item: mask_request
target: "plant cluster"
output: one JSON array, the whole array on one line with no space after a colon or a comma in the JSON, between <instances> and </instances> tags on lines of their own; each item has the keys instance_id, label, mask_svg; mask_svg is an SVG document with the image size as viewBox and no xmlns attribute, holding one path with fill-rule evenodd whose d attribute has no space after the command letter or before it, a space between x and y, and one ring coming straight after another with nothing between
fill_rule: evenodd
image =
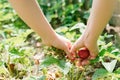
<instances>
[{"instance_id":1,"label":"plant cluster","mask_svg":"<svg viewBox=\"0 0 120 80\"><path fill-rule=\"evenodd\" d=\"M106 33L103 33L99 38L98 42L99 50L99 54L96 59L92 60L90 60L90 64L85 66L80 66L76 65L78 61L72 62L70 60L66 58L66 55L64 51L51 47L45 46L42 42L40 36L37 35L33 30L29 29L27 25L22 21L11 7L7 0L0 0L0 80L120 80L120 50L114 45L114 41L112 40L114 36ZM74 43L81 35L84 31L86 26L86 22L88 18L91 4L87 4L93 1L91 0L51 0L53 1L47 0L38 0L47 18L57 33L67 38L72 42ZM85 48L78 51L78 59L84 59L88 57L89 55L89 51ZM108 41L105 40L107 39Z\"/></svg>"}]
</instances>

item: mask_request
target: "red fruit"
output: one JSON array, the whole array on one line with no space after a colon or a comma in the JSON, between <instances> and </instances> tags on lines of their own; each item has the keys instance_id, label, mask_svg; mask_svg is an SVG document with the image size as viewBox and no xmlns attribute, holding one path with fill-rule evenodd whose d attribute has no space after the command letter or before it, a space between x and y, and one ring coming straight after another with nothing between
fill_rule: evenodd
<instances>
[{"instance_id":1,"label":"red fruit","mask_svg":"<svg viewBox=\"0 0 120 80\"><path fill-rule=\"evenodd\" d=\"M81 48L78 52L78 56L82 59L87 59L89 57L90 53L88 49L86 48Z\"/></svg>"}]
</instances>

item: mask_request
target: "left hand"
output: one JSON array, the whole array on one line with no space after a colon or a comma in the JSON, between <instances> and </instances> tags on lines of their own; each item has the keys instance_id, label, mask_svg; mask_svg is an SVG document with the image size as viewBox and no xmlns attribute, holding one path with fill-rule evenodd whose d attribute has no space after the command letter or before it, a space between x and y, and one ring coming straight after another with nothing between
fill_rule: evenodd
<instances>
[{"instance_id":1,"label":"left hand","mask_svg":"<svg viewBox=\"0 0 120 80\"><path fill-rule=\"evenodd\" d=\"M50 38L50 40L45 40L47 39L43 40L44 44L48 45L49 46L53 46L57 48L65 51L67 55L68 58L71 59L74 57L72 55L71 57L70 50L71 46L71 42L69 40L62 36L58 34L56 34L56 35L54 38Z\"/></svg>"}]
</instances>

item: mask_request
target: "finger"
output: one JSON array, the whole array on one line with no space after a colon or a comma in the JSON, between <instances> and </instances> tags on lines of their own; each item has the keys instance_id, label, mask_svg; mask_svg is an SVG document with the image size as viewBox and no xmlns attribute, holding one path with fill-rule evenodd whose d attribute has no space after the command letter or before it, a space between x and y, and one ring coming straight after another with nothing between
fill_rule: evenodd
<instances>
[{"instance_id":1,"label":"finger","mask_svg":"<svg viewBox=\"0 0 120 80\"><path fill-rule=\"evenodd\" d=\"M70 41L68 41L67 44L68 49L70 50L72 46L72 45Z\"/></svg>"},{"instance_id":2,"label":"finger","mask_svg":"<svg viewBox=\"0 0 120 80\"><path fill-rule=\"evenodd\" d=\"M71 50L72 45L70 41L67 41L65 45L66 45L65 48L66 46L65 50L67 53L68 55L70 52L70 48Z\"/></svg>"},{"instance_id":3,"label":"finger","mask_svg":"<svg viewBox=\"0 0 120 80\"><path fill-rule=\"evenodd\" d=\"M67 55L67 56L70 60L74 60L75 57L73 53L71 53L69 47L67 47L67 49L65 51Z\"/></svg>"},{"instance_id":4,"label":"finger","mask_svg":"<svg viewBox=\"0 0 120 80\"><path fill-rule=\"evenodd\" d=\"M74 62L76 57L75 56L73 53L67 53L67 56L66 57L72 61L73 62Z\"/></svg>"},{"instance_id":5,"label":"finger","mask_svg":"<svg viewBox=\"0 0 120 80\"><path fill-rule=\"evenodd\" d=\"M73 45L69 42L67 42L67 49L64 51L67 53L67 57L71 60L73 60L71 61L75 60L75 54L70 52L70 50L72 46Z\"/></svg>"},{"instance_id":6,"label":"finger","mask_svg":"<svg viewBox=\"0 0 120 80\"><path fill-rule=\"evenodd\" d=\"M93 59L96 58L97 54L98 56L98 48L97 44L93 45L86 44L86 46L90 53L90 57L88 57L92 59L93 57Z\"/></svg>"},{"instance_id":7,"label":"finger","mask_svg":"<svg viewBox=\"0 0 120 80\"><path fill-rule=\"evenodd\" d=\"M96 50L90 52L90 56L89 59L95 59L97 56L99 52L97 48Z\"/></svg>"},{"instance_id":8,"label":"finger","mask_svg":"<svg viewBox=\"0 0 120 80\"><path fill-rule=\"evenodd\" d=\"M79 58L77 58L75 64L77 67L82 66L81 59Z\"/></svg>"},{"instance_id":9,"label":"finger","mask_svg":"<svg viewBox=\"0 0 120 80\"><path fill-rule=\"evenodd\" d=\"M70 54L70 51L68 46L66 45L64 49L64 51L67 53L65 54Z\"/></svg>"},{"instance_id":10,"label":"finger","mask_svg":"<svg viewBox=\"0 0 120 80\"><path fill-rule=\"evenodd\" d=\"M90 61L87 59L86 59L81 62L82 66L84 66L90 64Z\"/></svg>"},{"instance_id":11,"label":"finger","mask_svg":"<svg viewBox=\"0 0 120 80\"><path fill-rule=\"evenodd\" d=\"M75 42L71 48L70 52L71 52L75 53L78 49L83 47L83 44L79 42Z\"/></svg>"}]
</instances>

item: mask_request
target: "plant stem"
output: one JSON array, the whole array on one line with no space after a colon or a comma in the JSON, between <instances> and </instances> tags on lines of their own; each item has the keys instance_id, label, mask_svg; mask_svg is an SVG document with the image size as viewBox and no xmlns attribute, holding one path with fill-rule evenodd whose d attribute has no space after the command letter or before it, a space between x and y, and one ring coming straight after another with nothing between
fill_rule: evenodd
<instances>
[{"instance_id":1,"label":"plant stem","mask_svg":"<svg viewBox=\"0 0 120 80\"><path fill-rule=\"evenodd\" d=\"M10 67L10 55L8 55L8 63L7 64L9 73L11 74L9 75L13 75L13 73Z\"/></svg>"}]
</instances>

